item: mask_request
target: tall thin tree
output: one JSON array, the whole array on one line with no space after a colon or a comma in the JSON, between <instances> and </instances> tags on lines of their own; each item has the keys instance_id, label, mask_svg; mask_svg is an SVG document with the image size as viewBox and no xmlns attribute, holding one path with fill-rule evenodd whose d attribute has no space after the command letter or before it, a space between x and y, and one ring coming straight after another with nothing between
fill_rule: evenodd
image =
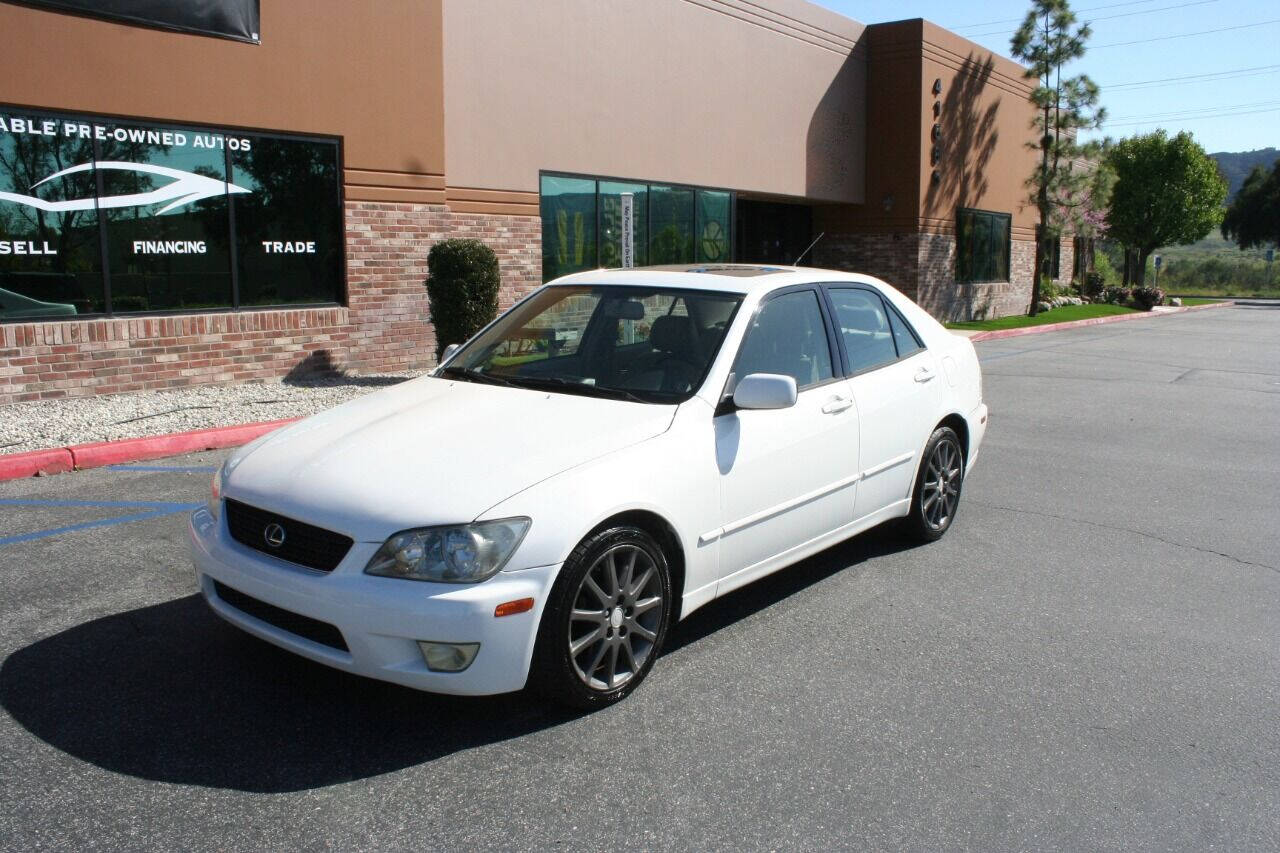
<instances>
[{"instance_id":1,"label":"tall thin tree","mask_svg":"<svg viewBox=\"0 0 1280 853\"><path fill-rule=\"evenodd\" d=\"M1087 23L1079 23L1066 0L1034 0L1024 20L1011 39L1012 55L1027 65L1026 77L1038 81L1029 98L1038 110L1032 124L1039 138L1027 145L1041 154L1039 163L1027 182L1031 202L1036 206L1039 217L1036 246L1036 263L1029 314L1037 313L1041 290L1041 277L1047 266L1049 248L1065 226L1084 214L1083 205L1091 178L1088 162L1097 158L1100 144L1078 142L1079 131L1100 127L1106 111L1098 105L1099 87L1085 74L1063 78L1063 67L1084 56L1091 29Z\"/></svg>"}]
</instances>

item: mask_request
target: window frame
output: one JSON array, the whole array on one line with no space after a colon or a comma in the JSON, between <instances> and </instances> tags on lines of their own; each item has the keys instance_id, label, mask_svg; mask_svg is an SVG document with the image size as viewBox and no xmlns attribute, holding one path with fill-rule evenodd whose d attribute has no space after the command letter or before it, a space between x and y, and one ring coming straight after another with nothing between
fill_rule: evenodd
<instances>
[{"instance_id":1,"label":"window frame","mask_svg":"<svg viewBox=\"0 0 1280 853\"><path fill-rule=\"evenodd\" d=\"M861 282L824 282L820 286L827 304L830 327L829 334L835 339L838 345L843 373L843 378L847 379L887 368L898 363L930 350L913 326L882 292L872 284ZM893 360L869 367L852 370L843 339L838 326L838 315L830 290L853 289L866 291L882 303L886 312L886 318L892 312L919 348L905 355L900 352L896 338L892 333L892 319L890 319L890 339L893 344L896 356Z\"/></svg>"},{"instance_id":2,"label":"window frame","mask_svg":"<svg viewBox=\"0 0 1280 853\"><path fill-rule=\"evenodd\" d=\"M832 377L804 387L797 386L797 395L845 380L843 350L838 348L829 303L819 284L793 284L771 291L760 299L747 322L747 326L737 346L720 398L720 403L715 413L715 417L738 410L731 400L738 381L738 367L753 324L761 311L772 300L793 293L806 291L814 293L823 324L832 361Z\"/></svg>"},{"instance_id":3,"label":"window frame","mask_svg":"<svg viewBox=\"0 0 1280 853\"><path fill-rule=\"evenodd\" d=\"M955 224L956 243L955 280L957 284L974 284L1005 283L1011 281L1012 214L973 208L961 207L957 208ZM962 238L968 238L968 230L962 224L966 215L973 217L981 216L988 219L988 234L992 236L995 232L991 227L995 222L1003 220L1004 224L1005 243L1002 249L1005 274L1005 278L982 278L976 275L976 266L973 262L973 252L969 252L969 270L974 274L972 278L962 277L961 272L963 267L961 246ZM999 255L992 254L992 259L999 259ZM989 235L988 242L993 242Z\"/></svg>"},{"instance_id":4,"label":"window frame","mask_svg":"<svg viewBox=\"0 0 1280 853\"><path fill-rule=\"evenodd\" d=\"M1046 276L1055 282L1061 279L1061 272L1062 234L1059 234L1042 239L1046 247L1045 261L1048 269L1038 270L1039 275ZM1041 239L1041 228L1037 225L1037 242Z\"/></svg>"},{"instance_id":5,"label":"window frame","mask_svg":"<svg viewBox=\"0 0 1280 853\"><path fill-rule=\"evenodd\" d=\"M229 271L231 286L231 304L219 307L150 310L144 311L115 311L112 302L112 289L105 220L99 214L98 225L104 311L66 316L6 318L0 314L0 325L41 323L143 317L185 316L262 311L309 310L349 306L350 301L346 244L345 137L308 133L295 133L237 125L191 122L131 115L126 116L76 111L0 101L0 110L21 112L75 122L108 123L117 126L229 135L238 133L276 140L330 144L336 146L336 202L339 213L340 228L335 236L338 244L338 284L335 301L305 302L241 306L239 282L240 274L236 243L234 197L228 195ZM233 152L225 146L222 151L226 181L235 183L231 160ZM102 159L102 144L96 138L93 142L94 163ZM94 169L99 188L101 175Z\"/></svg>"},{"instance_id":6,"label":"window frame","mask_svg":"<svg viewBox=\"0 0 1280 853\"><path fill-rule=\"evenodd\" d=\"M647 260L652 262L649 242L653 226L652 212L653 188L658 187L693 191L693 222L694 258L688 262L690 266L705 262L697 261L699 238L698 227L702 219L699 214L699 200L702 192L724 193L729 196L728 221L728 260L713 263L732 262L737 250L737 191L723 187L690 184L664 180L541 169L538 173L539 217L541 222L542 183L544 178L561 178L594 181L594 218L596 229L594 265L574 272L584 272L593 269L624 269L620 267L605 268L600 265L602 238L602 212L600 183L616 183L645 185L645 226L644 242ZM555 279L543 279L544 285Z\"/></svg>"}]
</instances>

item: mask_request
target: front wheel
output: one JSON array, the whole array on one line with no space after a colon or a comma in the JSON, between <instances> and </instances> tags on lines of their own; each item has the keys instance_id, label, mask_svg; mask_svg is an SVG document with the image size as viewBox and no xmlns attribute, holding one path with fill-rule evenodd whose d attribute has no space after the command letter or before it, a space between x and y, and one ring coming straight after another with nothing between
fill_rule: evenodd
<instances>
[{"instance_id":1,"label":"front wheel","mask_svg":"<svg viewBox=\"0 0 1280 853\"><path fill-rule=\"evenodd\" d=\"M906 521L906 530L913 538L925 542L932 542L942 537L953 522L959 503L964 473L964 454L958 437L952 428L943 426L935 430L926 446L913 492L910 511Z\"/></svg>"},{"instance_id":2,"label":"front wheel","mask_svg":"<svg viewBox=\"0 0 1280 853\"><path fill-rule=\"evenodd\" d=\"M617 702L634 690L652 668L669 628L672 596L668 564L660 546L645 530L630 526L618 526L593 534L577 546L565 564L551 592L539 629L530 680L531 687L551 699L589 711Z\"/></svg>"}]
</instances>

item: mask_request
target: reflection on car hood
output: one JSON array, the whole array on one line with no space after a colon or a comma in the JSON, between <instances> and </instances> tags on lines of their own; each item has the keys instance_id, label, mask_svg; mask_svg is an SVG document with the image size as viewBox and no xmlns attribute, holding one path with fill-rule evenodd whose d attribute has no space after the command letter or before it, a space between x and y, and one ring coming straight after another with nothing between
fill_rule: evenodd
<instances>
[{"instance_id":1,"label":"reflection on car hood","mask_svg":"<svg viewBox=\"0 0 1280 853\"><path fill-rule=\"evenodd\" d=\"M233 458L223 489L226 496L347 534L360 541L383 541L389 534L406 528L468 521L516 492L582 463L661 434L669 427L677 407L646 404L423 377L365 396L282 429Z\"/></svg>"}]
</instances>

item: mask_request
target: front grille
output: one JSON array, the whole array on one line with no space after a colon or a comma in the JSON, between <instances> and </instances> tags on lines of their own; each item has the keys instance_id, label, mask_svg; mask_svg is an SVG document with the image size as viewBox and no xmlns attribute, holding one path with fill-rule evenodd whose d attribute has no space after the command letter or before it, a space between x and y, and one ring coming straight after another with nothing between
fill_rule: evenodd
<instances>
[{"instance_id":1,"label":"front grille","mask_svg":"<svg viewBox=\"0 0 1280 853\"><path fill-rule=\"evenodd\" d=\"M228 528L232 538L244 545L274 557L321 571L333 571L353 545L353 540L343 535L289 518L230 499L225 499L225 506ZM266 531L273 523L283 529L284 541L277 547L270 546L266 540Z\"/></svg>"},{"instance_id":2,"label":"front grille","mask_svg":"<svg viewBox=\"0 0 1280 853\"><path fill-rule=\"evenodd\" d=\"M331 624L285 610L252 597L227 586L215 580L213 584L217 595L223 602L237 610L287 632L319 644L345 652L349 650L344 638L338 628Z\"/></svg>"}]
</instances>

